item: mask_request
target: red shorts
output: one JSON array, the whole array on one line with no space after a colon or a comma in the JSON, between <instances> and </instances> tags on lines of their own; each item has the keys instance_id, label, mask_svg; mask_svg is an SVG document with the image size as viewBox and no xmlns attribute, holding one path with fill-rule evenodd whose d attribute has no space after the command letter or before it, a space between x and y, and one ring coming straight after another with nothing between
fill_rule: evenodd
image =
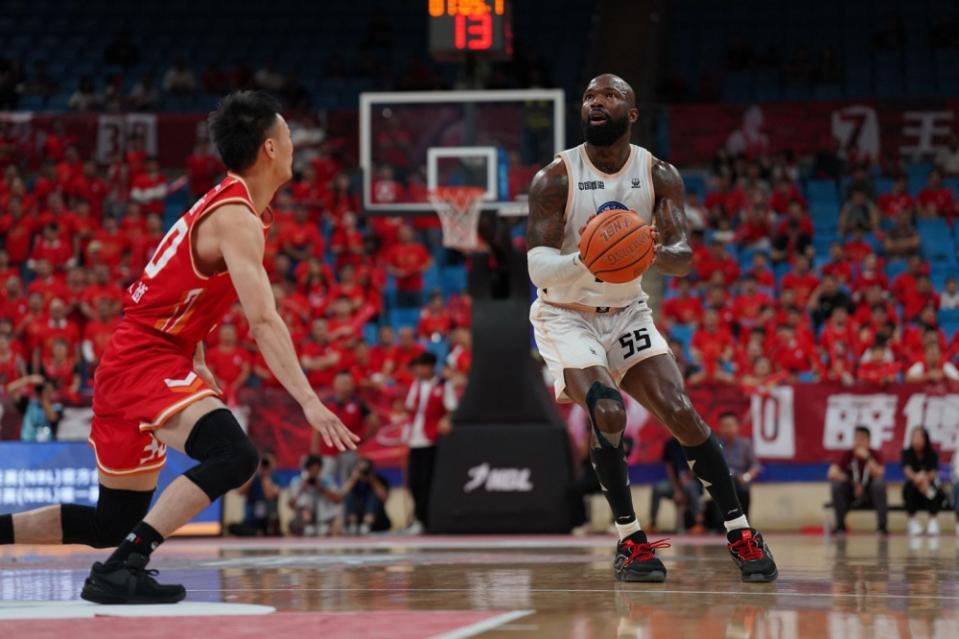
<instances>
[{"instance_id":1,"label":"red shorts","mask_svg":"<svg viewBox=\"0 0 959 639\"><path fill-rule=\"evenodd\" d=\"M165 464L167 447L152 434L170 418L198 399L217 395L193 369L193 349L190 345L178 343L155 332L128 322L121 322L105 351L95 374L92 427L89 442L94 450L99 472L113 476L124 476L157 471Z\"/></svg>"}]
</instances>

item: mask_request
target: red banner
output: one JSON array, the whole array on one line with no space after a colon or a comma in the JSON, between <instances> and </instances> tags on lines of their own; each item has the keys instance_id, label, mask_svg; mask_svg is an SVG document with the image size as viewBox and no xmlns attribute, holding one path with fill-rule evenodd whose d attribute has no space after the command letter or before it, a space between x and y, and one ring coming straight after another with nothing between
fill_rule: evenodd
<instances>
[{"instance_id":1,"label":"red banner","mask_svg":"<svg viewBox=\"0 0 959 639\"><path fill-rule=\"evenodd\" d=\"M855 426L862 425L871 429L873 447L880 449L888 462L897 460L913 428L924 424L940 453L942 461L948 461L959 444L959 392L936 386L908 385L854 389L819 384L776 387L769 395L747 397L734 385L698 385L689 389L694 404L707 423L715 426L721 413L731 411L741 416L743 435L752 437L757 456L771 462L828 463L850 447ZM282 390L245 389L240 395L241 412L246 412L250 435L261 450L272 450L282 468L295 468L309 448L311 432L294 400ZM635 443L629 460L631 464L658 462L669 432L634 400L626 396L628 416L627 434ZM399 467L405 458L404 431L409 421L401 418L391 420L388 414L382 413L383 426L361 446L361 453L371 458L381 467ZM582 444L587 434L585 414L579 407L564 410L573 442Z\"/></svg>"},{"instance_id":2,"label":"red banner","mask_svg":"<svg viewBox=\"0 0 959 639\"><path fill-rule=\"evenodd\" d=\"M911 159L928 158L944 145L951 133L959 131L959 99L937 99L919 102L846 102L772 103L745 105L723 104L676 105L669 108L669 160L679 166L708 163L720 148L751 155L791 150L801 155L832 147L834 138L839 140L844 149L855 149L862 155L875 159L904 156Z\"/></svg>"}]
</instances>

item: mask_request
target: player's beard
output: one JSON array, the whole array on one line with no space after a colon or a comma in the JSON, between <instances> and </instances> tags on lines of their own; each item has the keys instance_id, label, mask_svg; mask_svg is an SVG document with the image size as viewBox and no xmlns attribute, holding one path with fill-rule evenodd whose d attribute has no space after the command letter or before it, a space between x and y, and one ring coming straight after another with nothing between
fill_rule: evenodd
<instances>
[{"instance_id":1,"label":"player's beard","mask_svg":"<svg viewBox=\"0 0 959 639\"><path fill-rule=\"evenodd\" d=\"M624 115L622 118L616 119L609 115L606 122L601 125L595 125L591 123L588 117L581 120L581 124L585 139L590 144L596 146L610 146L622 137L626 132L629 125L628 116Z\"/></svg>"}]
</instances>

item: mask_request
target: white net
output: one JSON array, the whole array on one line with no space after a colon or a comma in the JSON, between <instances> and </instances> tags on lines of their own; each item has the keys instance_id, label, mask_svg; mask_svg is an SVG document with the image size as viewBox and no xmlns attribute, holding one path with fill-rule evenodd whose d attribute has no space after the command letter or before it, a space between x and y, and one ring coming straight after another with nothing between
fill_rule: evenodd
<instances>
[{"instance_id":1,"label":"white net","mask_svg":"<svg viewBox=\"0 0 959 639\"><path fill-rule=\"evenodd\" d=\"M484 189L476 187L449 186L438 188L430 192L430 201L441 221L444 247L464 251L474 251L481 248L478 232L478 226Z\"/></svg>"}]
</instances>

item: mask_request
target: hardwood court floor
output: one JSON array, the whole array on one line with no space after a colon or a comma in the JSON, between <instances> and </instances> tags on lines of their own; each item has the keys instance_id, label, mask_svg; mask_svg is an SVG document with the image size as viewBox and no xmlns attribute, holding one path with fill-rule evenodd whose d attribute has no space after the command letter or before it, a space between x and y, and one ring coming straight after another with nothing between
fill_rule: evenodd
<instances>
[{"instance_id":1,"label":"hardwood court floor","mask_svg":"<svg viewBox=\"0 0 959 639\"><path fill-rule=\"evenodd\" d=\"M90 563L105 554L82 548L0 548L0 629L3 636L75 638L113 636L140 637L336 637L397 639L427 637L563 638L776 639L959 638L959 579L956 536L949 534L936 539L858 535L827 541L819 537L770 535L768 539L780 567L780 580L770 585L743 585L719 538L673 538L673 547L660 552L670 572L666 584L620 584L611 578L612 539L604 537L384 537L323 540L174 540L164 545L153 560L162 580L183 582L189 590L188 604L119 610L75 601ZM154 621L143 617L185 615Z\"/></svg>"}]
</instances>

